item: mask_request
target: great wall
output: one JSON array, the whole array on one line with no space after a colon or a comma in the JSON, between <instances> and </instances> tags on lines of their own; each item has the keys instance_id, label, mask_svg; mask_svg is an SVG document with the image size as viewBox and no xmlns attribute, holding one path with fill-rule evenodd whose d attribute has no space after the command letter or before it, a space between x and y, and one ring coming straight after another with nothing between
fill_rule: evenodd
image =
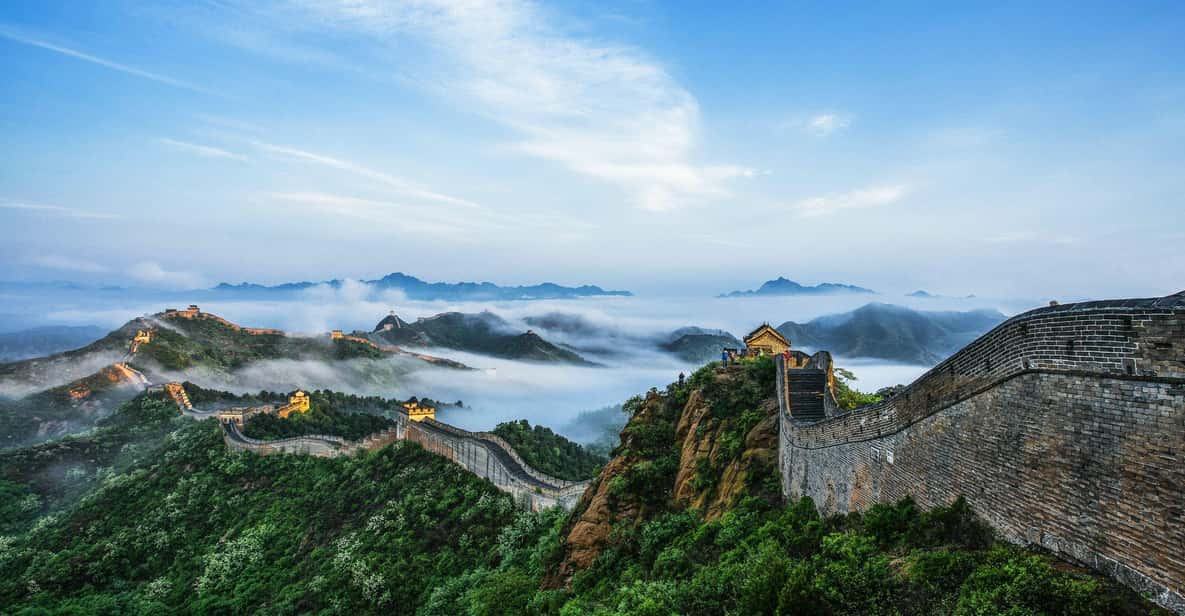
<instances>
[{"instance_id":1,"label":"great wall","mask_svg":"<svg viewBox=\"0 0 1185 616\"><path fill-rule=\"evenodd\" d=\"M500 489L510 494L526 509L537 510L556 506L571 509L587 487L590 481L574 482L555 478L531 468L505 440L493 433L465 431L428 417L415 421L403 410L393 411L394 426L359 441L350 441L333 435L311 435L275 440L258 440L246 436L241 432L245 421L254 414L278 412L270 406L228 410L214 413L223 429L224 440L229 450L250 452L262 455L284 453L331 457L355 454L360 451L376 449L397 441L408 441L417 443L427 450L447 458L474 474L488 480Z\"/></svg>"},{"instance_id":2,"label":"great wall","mask_svg":"<svg viewBox=\"0 0 1185 616\"><path fill-rule=\"evenodd\" d=\"M780 412L779 458L785 498L811 497L824 514L846 513L909 496L924 508L948 504L960 496L1007 541L1038 547L1108 574L1176 613L1185 613L1185 292L1162 298L1089 302L1036 309L1013 317L943 361L892 398L845 413L829 402L830 355L817 354L804 364L777 354L776 394Z\"/></svg>"},{"instance_id":3,"label":"great wall","mask_svg":"<svg viewBox=\"0 0 1185 616\"><path fill-rule=\"evenodd\" d=\"M223 429L223 439L228 449L266 455L283 453L324 457L336 457L379 448L397 441L415 442L427 450L447 458L513 496L519 504L533 511L556 506L571 510L590 482L586 481L575 482L552 477L529 466L506 440L493 433L468 431L437 421L428 414L414 420L405 409L391 411L394 426L358 441L350 441L337 436L316 434L273 440L254 439L243 434L242 429L250 418L259 414L275 414L286 418L289 413L309 410L309 397L302 391L295 392L288 403L278 408L270 405L201 411L193 407L182 383L166 383L160 390L169 395L184 415L199 419L216 418Z\"/></svg>"},{"instance_id":4,"label":"great wall","mask_svg":"<svg viewBox=\"0 0 1185 616\"><path fill-rule=\"evenodd\" d=\"M795 349L771 327L763 326L745 338L747 346L775 354L779 429L779 461L785 498L811 497L823 514L849 513L910 496L923 508L948 504L963 495L973 510L1007 541L1039 548L1107 574L1175 612L1185 612L1185 298L1185 292L1161 298L1084 302L1037 309L1012 317L945 360L891 398L845 413L835 401L832 357L824 350L809 356ZM240 421L222 421L227 448L263 454L286 452L323 456L347 455L400 440L414 441L484 478L532 509L559 505L570 510L590 482L567 482L534 471L497 435L464 431L428 418L417 422L396 410L394 427L356 443L325 434L265 442L243 436ZM193 409L183 391L174 398L185 413L202 418L216 414ZM371 341L335 332L331 337L376 346Z\"/></svg>"},{"instance_id":5,"label":"great wall","mask_svg":"<svg viewBox=\"0 0 1185 616\"><path fill-rule=\"evenodd\" d=\"M360 451L376 449L397 441L416 442L427 450L447 458L513 496L520 505L532 510L558 506L571 510L590 482L575 482L552 477L529 466L505 440L493 433L466 431L435 420L433 410L411 404L392 412L395 425L389 429L369 436L359 441L351 441L332 435L312 435L272 440L253 439L243 434L242 429L248 419L257 414L275 414L285 419L290 413L309 411L309 398L304 392L296 391L288 403L278 408L270 405L237 408L206 410L195 408L181 382L168 382L158 389L168 395L184 415L197 419L217 418L223 430L223 439L228 449L266 455L283 453L324 457L352 455ZM254 335L287 335L281 330L243 327L191 305L185 310L170 309L158 314L156 318L208 319L238 331ZM363 344L386 353L410 355L432 363L460 364L447 360L374 343L367 339L332 330L330 340ZM151 344L154 329L149 328L137 331L129 347L127 359L131 360L143 344ZM143 384L147 385L147 379L137 373Z\"/></svg>"}]
</instances>

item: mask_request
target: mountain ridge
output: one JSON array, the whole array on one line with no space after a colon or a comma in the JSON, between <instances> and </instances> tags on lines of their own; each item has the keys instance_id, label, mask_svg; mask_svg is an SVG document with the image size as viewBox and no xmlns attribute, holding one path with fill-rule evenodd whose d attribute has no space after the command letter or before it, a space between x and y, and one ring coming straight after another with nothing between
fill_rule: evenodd
<instances>
[{"instance_id":1,"label":"mountain ridge","mask_svg":"<svg viewBox=\"0 0 1185 616\"><path fill-rule=\"evenodd\" d=\"M847 357L867 357L932 366L1007 318L1002 313L993 310L953 311L920 311L901 306L881 303L870 303L850 312L820 316L805 323L785 322L776 328L796 346L829 351L836 355Z\"/></svg>"},{"instance_id":2,"label":"mountain ridge","mask_svg":"<svg viewBox=\"0 0 1185 616\"><path fill-rule=\"evenodd\" d=\"M503 286L490 282L428 282L402 272L394 272L377 279L359 281L384 290L400 290L411 300L515 300L554 299L600 296L632 296L632 292L621 290L606 290L597 285L565 286L550 282L545 282L532 285ZM292 293L323 285L338 289L346 282L339 278L326 281L316 282L303 281L269 285L245 282L234 284L222 282L206 291L217 294L232 294L253 296Z\"/></svg>"},{"instance_id":3,"label":"mountain ridge","mask_svg":"<svg viewBox=\"0 0 1185 616\"><path fill-rule=\"evenodd\" d=\"M414 346L429 348L438 347L516 360L566 363L576 365L596 365L575 352L549 342L531 330L515 330L511 323L491 312L466 313L454 312L441 313L409 323L392 314L384 318L367 337L377 343Z\"/></svg>"},{"instance_id":4,"label":"mountain ridge","mask_svg":"<svg viewBox=\"0 0 1185 616\"><path fill-rule=\"evenodd\" d=\"M757 290L734 291L723 293L718 296L724 298L759 296L788 296L811 295L860 294L875 294L873 290L849 284L824 282L811 286L807 286L781 276L776 279L766 281Z\"/></svg>"}]
</instances>

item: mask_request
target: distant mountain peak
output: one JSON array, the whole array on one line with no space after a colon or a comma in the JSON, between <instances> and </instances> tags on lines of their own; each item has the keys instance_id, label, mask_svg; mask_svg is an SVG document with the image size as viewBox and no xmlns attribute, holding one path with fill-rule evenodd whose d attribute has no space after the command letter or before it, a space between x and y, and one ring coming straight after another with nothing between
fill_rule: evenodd
<instances>
[{"instance_id":1,"label":"distant mountain peak","mask_svg":"<svg viewBox=\"0 0 1185 616\"><path fill-rule=\"evenodd\" d=\"M372 332L387 331L394 329L402 329L410 326L405 320L402 320L393 310L377 324Z\"/></svg>"},{"instance_id":2,"label":"distant mountain peak","mask_svg":"<svg viewBox=\"0 0 1185 616\"><path fill-rule=\"evenodd\" d=\"M360 281L383 290L393 289L401 291L408 299L429 301L434 300L510 300L557 299L596 296L632 296L629 291L607 290L595 285L568 287L549 282L526 286L502 286L489 282L427 282L416 277L402 272L393 272L378 279ZM234 284L223 282L208 291L224 294L230 293L257 297L296 292L320 285L327 285L336 289L344 283L339 278L318 283L303 281L269 286L245 282Z\"/></svg>"},{"instance_id":3,"label":"distant mountain peak","mask_svg":"<svg viewBox=\"0 0 1185 616\"><path fill-rule=\"evenodd\" d=\"M826 282L811 286L806 286L782 276L772 280L766 281L757 290L733 291L720 295L720 297L776 296L845 294L860 293L874 294L873 290L849 284Z\"/></svg>"},{"instance_id":4,"label":"distant mountain peak","mask_svg":"<svg viewBox=\"0 0 1185 616\"><path fill-rule=\"evenodd\" d=\"M981 309L962 312L952 311L920 311L898 305L879 303L870 303L848 312L821 316L804 323L786 322L777 327L782 334L795 341L795 346L828 351L842 357L868 357L931 366L1006 319L1004 315L994 310Z\"/></svg>"}]
</instances>

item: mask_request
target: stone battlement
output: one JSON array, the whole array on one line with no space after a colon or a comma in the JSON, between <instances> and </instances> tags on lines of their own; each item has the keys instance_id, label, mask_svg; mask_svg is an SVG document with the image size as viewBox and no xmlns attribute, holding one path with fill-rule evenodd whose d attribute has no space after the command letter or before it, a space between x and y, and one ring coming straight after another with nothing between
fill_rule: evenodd
<instances>
[{"instance_id":1,"label":"stone battlement","mask_svg":"<svg viewBox=\"0 0 1185 616\"><path fill-rule=\"evenodd\" d=\"M195 412L181 383L168 383L163 388L184 413L198 418L216 416L223 429L223 439L228 449L266 455L282 453L332 457L375 449L400 440L414 441L429 451L448 458L478 476L487 479L500 489L513 495L522 506L534 510L557 506L571 509L589 485L589 481L575 482L552 477L529 466L505 440L493 433L468 431L425 417L415 420L402 410L395 412L395 426L357 441L349 441L333 435L313 435L273 440L254 439L243 434L241 430L248 419L258 414L274 414L281 412L271 405L225 409L215 412ZM283 408L292 407L295 413L302 406L307 410L307 396L301 401L298 390Z\"/></svg>"},{"instance_id":2,"label":"stone battlement","mask_svg":"<svg viewBox=\"0 0 1185 616\"><path fill-rule=\"evenodd\" d=\"M1180 517L1185 504L1185 294L1161 298L1089 302L1040 308L1009 319L926 373L891 399L817 421L797 419L784 389L788 372L783 357L778 357L780 421L779 457L786 497L810 496L824 513L844 513L911 496L924 508L947 504L960 495L1005 538L1018 543L1035 544L1105 572L1178 612L1185 612L1185 524Z\"/></svg>"},{"instance_id":3,"label":"stone battlement","mask_svg":"<svg viewBox=\"0 0 1185 616\"><path fill-rule=\"evenodd\" d=\"M196 305L190 305L186 310L169 309L157 314L157 318L170 319L207 320L214 321L231 329L251 335L286 335L283 331L279 329L243 327L216 315L200 311Z\"/></svg>"}]
</instances>

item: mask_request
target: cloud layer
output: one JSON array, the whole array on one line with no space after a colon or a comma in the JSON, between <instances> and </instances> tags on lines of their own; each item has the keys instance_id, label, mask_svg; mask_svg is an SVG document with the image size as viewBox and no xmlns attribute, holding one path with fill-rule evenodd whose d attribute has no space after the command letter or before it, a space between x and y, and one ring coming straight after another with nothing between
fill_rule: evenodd
<instances>
[{"instance_id":1,"label":"cloud layer","mask_svg":"<svg viewBox=\"0 0 1185 616\"><path fill-rule=\"evenodd\" d=\"M342 28L375 36L407 35L426 42L442 60L428 86L465 108L493 119L518 135L510 150L557 163L572 171L619 186L638 207L657 211L669 210L706 199L728 196L728 181L754 175L753 170L734 164L703 164L696 161L700 113L698 101L657 62L629 46L577 38L554 27L548 14L531 3L518 1L458 2L430 0L392 4L357 1L306 5L307 15Z\"/></svg>"}]
</instances>

